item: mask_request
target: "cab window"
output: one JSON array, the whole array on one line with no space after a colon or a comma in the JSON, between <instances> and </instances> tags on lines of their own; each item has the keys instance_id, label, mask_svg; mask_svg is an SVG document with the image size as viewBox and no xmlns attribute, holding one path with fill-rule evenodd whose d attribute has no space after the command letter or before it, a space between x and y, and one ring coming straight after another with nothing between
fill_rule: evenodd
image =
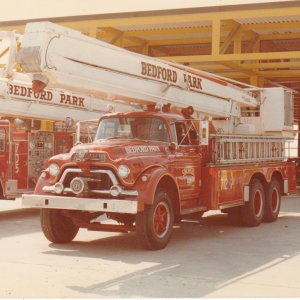
<instances>
[{"instance_id":1,"label":"cab window","mask_svg":"<svg viewBox=\"0 0 300 300\"><path fill-rule=\"evenodd\" d=\"M189 145L189 137L187 132L186 127L184 122L176 122L175 125L176 136L178 145Z\"/></svg>"},{"instance_id":2,"label":"cab window","mask_svg":"<svg viewBox=\"0 0 300 300\"><path fill-rule=\"evenodd\" d=\"M194 123L189 121L187 122L180 121L182 122L175 122L173 129L173 134L175 135L176 139L178 145L196 145L199 143L198 138L197 130Z\"/></svg>"},{"instance_id":3,"label":"cab window","mask_svg":"<svg viewBox=\"0 0 300 300\"><path fill-rule=\"evenodd\" d=\"M165 142L169 142L169 137L166 123L162 120L158 118L152 117L121 117L117 118L115 117L113 118L106 118L100 121L97 133L96 135L96 139L139 139L144 140Z\"/></svg>"}]
</instances>

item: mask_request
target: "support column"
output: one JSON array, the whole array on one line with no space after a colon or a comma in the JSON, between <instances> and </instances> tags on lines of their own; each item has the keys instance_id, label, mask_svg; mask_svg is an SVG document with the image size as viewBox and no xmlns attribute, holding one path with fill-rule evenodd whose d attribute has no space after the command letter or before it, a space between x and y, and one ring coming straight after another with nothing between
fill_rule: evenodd
<instances>
[{"instance_id":1,"label":"support column","mask_svg":"<svg viewBox=\"0 0 300 300\"><path fill-rule=\"evenodd\" d=\"M250 85L252 85L258 87L264 87L264 77L258 76L251 76L250 79Z\"/></svg>"},{"instance_id":2,"label":"support column","mask_svg":"<svg viewBox=\"0 0 300 300\"><path fill-rule=\"evenodd\" d=\"M212 24L212 55L219 55L220 53L220 39L221 23L220 19L213 19Z\"/></svg>"}]
</instances>

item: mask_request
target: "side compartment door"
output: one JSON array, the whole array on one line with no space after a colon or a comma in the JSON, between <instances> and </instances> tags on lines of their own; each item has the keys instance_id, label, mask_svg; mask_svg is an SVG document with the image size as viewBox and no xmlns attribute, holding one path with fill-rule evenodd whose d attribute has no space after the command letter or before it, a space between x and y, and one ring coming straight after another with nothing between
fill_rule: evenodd
<instances>
[{"instance_id":1,"label":"side compartment door","mask_svg":"<svg viewBox=\"0 0 300 300\"><path fill-rule=\"evenodd\" d=\"M0 124L0 178L2 185L2 187L0 184L0 188L4 189L0 191L0 197L3 196L3 193L5 189L4 185L8 178L9 166L8 168L9 160L9 123L5 121L1 121Z\"/></svg>"},{"instance_id":2,"label":"side compartment door","mask_svg":"<svg viewBox=\"0 0 300 300\"><path fill-rule=\"evenodd\" d=\"M54 136L53 132L40 131L38 132L31 132L28 137L28 184L29 188L34 188L44 166L44 162L54 154Z\"/></svg>"},{"instance_id":3,"label":"side compartment door","mask_svg":"<svg viewBox=\"0 0 300 300\"><path fill-rule=\"evenodd\" d=\"M27 132L23 130L17 130L16 128L12 134L13 139L12 154L12 162L13 160L12 169L12 179L13 179L17 180L17 189L27 189L28 187L27 178L28 180L28 132Z\"/></svg>"}]
</instances>

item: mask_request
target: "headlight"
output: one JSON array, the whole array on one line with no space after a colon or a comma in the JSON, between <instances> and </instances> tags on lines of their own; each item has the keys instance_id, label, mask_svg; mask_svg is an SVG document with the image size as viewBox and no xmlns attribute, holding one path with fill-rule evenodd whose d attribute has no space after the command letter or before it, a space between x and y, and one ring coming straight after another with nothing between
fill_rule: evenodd
<instances>
[{"instance_id":1,"label":"headlight","mask_svg":"<svg viewBox=\"0 0 300 300\"><path fill-rule=\"evenodd\" d=\"M63 184L59 182L57 182L54 186L54 192L57 194L61 194L63 192L64 188Z\"/></svg>"},{"instance_id":2,"label":"headlight","mask_svg":"<svg viewBox=\"0 0 300 300\"><path fill-rule=\"evenodd\" d=\"M60 170L59 166L55 163L52 163L51 165L50 163L49 170L50 175L54 177L58 175Z\"/></svg>"},{"instance_id":3,"label":"headlight","mask_svg":"<svg viewBox=\"0 0 300 300\"><path fill-rule=\"evenodd\" d=\"M125 165L120 165L118 168L118 172L119 176L123 178L127 178L128 177L130 173L130 169Z\"/></svg>"}]
</instances>

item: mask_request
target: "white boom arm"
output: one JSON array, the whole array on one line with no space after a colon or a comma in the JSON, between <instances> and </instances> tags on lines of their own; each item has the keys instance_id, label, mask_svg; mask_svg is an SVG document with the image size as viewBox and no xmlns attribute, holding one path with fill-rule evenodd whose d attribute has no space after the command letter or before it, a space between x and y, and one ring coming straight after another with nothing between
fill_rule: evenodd
<instances>
[{"instance_id":1,"label":"white boom arm","mask_svg":"<svg viewBox=\"0 0 300 300\"><path fill-rule=\"evenodd\" d=\"M14 32L0 31L0 96L1 114L10 115L24 115L32 117L55 120L64 120L68 117L78 120L84 120L88 118L99 118L99 115L108 112L108 106L112 102L95 97L88 93L75 93L62 88L46 89L41 93L34 93L31 87L31 78L26 74L15 71L15 59L17 51L17 45L21 42L22 36ZM114 108L120 112L136 110L141 109L136 106L121 103L117 103Z\"/></svg>"},{"instance_id":2,"label":"white boom arm","mask_svg":"<svg viewBox=\"0 0 300 300\"><path fill-rule=\"evenodd\" d=\"M24 71L30 74L33 79L37 78L48 84L48 87L62 88L83 93L87 93L97 97L129 104L169 103L174 107L194 106L195 111L214 116L232 117L240 117L240 106L255 107L259 105L257 99L248 91L210 74L196 70L177 64L160 60L134 53L86 36L80 32L47 22L27 23L21 46L18 60Z\"/></svg>"}]
</instances>

